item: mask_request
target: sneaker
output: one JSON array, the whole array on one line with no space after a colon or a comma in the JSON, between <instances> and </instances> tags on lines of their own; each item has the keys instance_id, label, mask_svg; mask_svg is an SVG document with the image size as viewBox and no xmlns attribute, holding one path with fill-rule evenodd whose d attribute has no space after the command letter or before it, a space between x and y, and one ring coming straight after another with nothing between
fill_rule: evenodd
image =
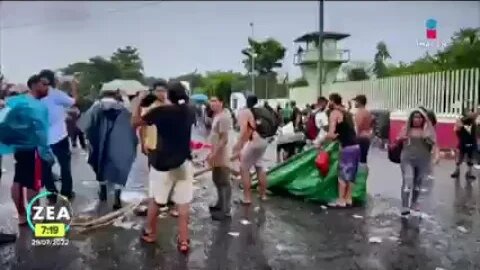
<instances>
[{"instance_id":1,"label":"sneaker","mask_svg":"<svg viewBox=\"0 0 480 270\"><path fill-rule=\"evenodd\" d=\"M458 178L459 176L459 171L458 170L454 171L451 175L451 178Z\"/></svg>"},{"instance_id":2,"label":"sneaker","mask_svg":"<svg viewBox=\"0 0 480 270\"><path fill-rule=\"evenodd\" d=\"M473 167L478 170L480 170L480 164L475 164Z\"/></svg>"}]
</instances>

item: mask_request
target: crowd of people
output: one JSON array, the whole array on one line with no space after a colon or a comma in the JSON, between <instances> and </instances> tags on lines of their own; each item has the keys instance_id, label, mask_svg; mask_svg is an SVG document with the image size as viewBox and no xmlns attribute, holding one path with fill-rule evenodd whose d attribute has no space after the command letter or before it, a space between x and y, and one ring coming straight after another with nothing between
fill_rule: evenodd
<instances>
[{"instance_id":1,"label":"crowd of people","mask_svg":"<svg viewBox=\"0 0 480 270\"><path fill-rule=\"evenodd\" d=\"M197 124L199 112L190 102L187 89L178 81L157 81L151 91L143 91L129 97L129 107L118 90L102 91L100 97L82 114L78 107L78 81L73 80L71 93L67 93L58 89L58 79L53 71L43 70L27 80L28 91L21 93L11 91L3 97L0 107L6 106L3 100L12 95L23 94L43 106L49 117L47 131L49 148L60 168L61 190L57 190L52 170L53 160L43 160L36 148L15 151L15 169L11 195L17 209L19 226L24 226L27 222L24 201L33 198L43 186L51 194L48 198L49 203L54 204L59 194L73 200L75 196L72 183L71 162L71 147L75 147L79 138L81 148L88 150L88 160L98 180L100 201L107 201L107 181L114 186L114 209L122 208L121 193L127 182L134 163L141 156L146 157L144 166L148 173L148 206L145 225L141 235L142 240L149 243L155 242L157 237L157 219L159 211L171 203L175 204L172 214L178 217L178 248L180 252L188 252L190 244L188 227L190 204L193 198L194 169L192 163L191 142L192 126ZM352 206L352 191L359 168L368 169L367 165L370 142L373 136L374 117L367 108L367 98L360 94L347 104L354 103L355 111L347 105L339 94L333 93L327 97L319 97L315 105L307 105L304 110L299 109L294 101L274 109L267 103L260 105L255 95L247 95L246 106L235 118L220 96L211 96L208 103L207 124L209 134L208 143L212 146L206 161L212 172L212 178L217 194L217 201L209 208L213 219L222 221L231 217L231 199L232 195L231 176L232 162L238 161L243 190L241 204L247 206L253 203L251 188L251 170L255 169L259 182L259 201L267 201L267 168L263 157L281 128L292 124L294 133L303 133L302 142L283 146L279 144L278 152L287 152L284 160L301 151L308 143L320 149L325 142L336 141L340 146L338 177L338 198L327 205L334 208L344 208ZM397 140L402 146L400 165L403 177L401 195L403 208L401 214L407 217L411 210L419 210L418 200L423 179L432 174L433 166L439 157L435 128L436 120L430 111L424 108L415 108L411 113ZM468 167L466 178L472 181L474 177L471 171L474 155L478 150L478 133L475 123L478 113L471 112L458 119L455 130L459 139L459 152L456 169L451 177L459 177L461 163L466 159ZM237 141L231 141L230 135L235 121L239 130ZM15 241L15 235L1 234L0 242ZM37 166L41 166L41 175L37 175Z\"/></svg>"}]
</instances>

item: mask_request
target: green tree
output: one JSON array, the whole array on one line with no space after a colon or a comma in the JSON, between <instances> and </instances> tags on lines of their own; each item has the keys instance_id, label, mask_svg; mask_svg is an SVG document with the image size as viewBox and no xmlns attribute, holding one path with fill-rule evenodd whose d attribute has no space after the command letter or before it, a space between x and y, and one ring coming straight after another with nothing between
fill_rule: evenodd
<instances>
[{"instance_id":1,"label":"green tree","mask_svg":"<svg viewBox=\"0 0 480 270\"><path fill-rule=\"evenodd\" d=\"M447 46L433 55L428 54L408 64L402 63L390 68L388 74L392 76L403 75L425 73L454 69L462 69L480 67L480 28L465 28L455 32Z\"/></svg>"},{"instance_id":2,"label":"green tree","mask_svg":"<svg viewBox=\"0 0 480 270\"><path fill-rule=\"evenodd\" d=\"M116 52L113 53L110 60L113 64L117 65L121 72L121 79L128 79L137 80L142 82L144 81L143 72L143 62L137 49L131 46L127 46L124 48L118 48Z\"/></svg>"},{"instance_id":3,"label":"green tree","mask_svg":"<svg viewBox=\"0 0 480 270\"><path fill-rule=\"evenodd\" d=\"M373 73L375 74L377 78L381 78L386 76L388 73L387 64L386 66L385 61L391 57L386 44L382 41L378 43L377 42L376 49L377 51L374 57Z\"/></svg>"},{"instance_id":4,"label":"green tree","mask_svg":"<svg viewBox=\"0 0 480 270\"><path fill-rule=\"evenodd\" d=\"M369 76L366 70L362 68L354 68L348 71L350 72L347 73L347 77L349 81L359 81L368 80L369 78Z\"/></svg>"},{"instance_id":5,"label":"green tree","mask_svg":"<svg viewBox=\"0 0 480 270\"><path fill-rule=\"evenodd\" d=\"M207 72L203 79L203 85L204 93L211 96L215 95L221 97L228 103L230 98L231 93L233 92L243 85L245 81L245 76L240 73L229 71L226 72L222 71L216 71L214 72Z\"/></svg>"},{"instance_id":6,"label":"green tree","mask_svg":"<svg viewBox=\"0 0 480 270\"><path fill-rule=\"evenodd\" d=\"M463 28L456 32L455 32L452 38L453 43L459 43L473 45L476 43L480 42L480 28Z\"/></svg>"},{"instance_id":7,"label":"green tree","mask_svg":"<svg viewBox=\"0 0 480 270\"><path fill-rule=\"evenodd\" d=\"M252 64L252 59L251 55L254 54L255 58L255 62L254 67L255 71L261 74L266 74L271 73L275 70L273 69L282 67L281 61L285 58L286 49L280 42L272 38L270 38L264 41L258 41L248 38L249 47L242 50L242 53L247 56L243 61L244 65L248 72L252 71L251 70Z\"/></svg>"},{"instance_id":8,"label":"green tree","mask_svg":"<svg viewBox=\"0 0 480 270\"><path fill-rule=\"evenodd\" d=\"M274 70L282 67L282 61L285 57L286 49L280 42L272 38L267 39L263 41L259 41L249 38L248 41L249 47L242 50L242 53L247 57L242 61L245 67L248 72L251 72L252 64L252 56L254 56L254 70L256 74L255 81L255 92L260 98L277 97L277 91L281 88L280 92L284 92L286 85L279 86L276 79L277 72ZM251 85L251 78L250 83Z\"/></svg>"},{"instance_id":9,"label":"green tree","mask_svg":"<svg viewBox=\"0 0 480 270\"><path fill-rule=\"evenodd\" d=\"M370 79L370 76L372 72L373 66L371 63L362 61L352 61L352 62L342 65L341 70L346 76L348 81L359 81L366 80Z\"/></svg>"},{"instance_id":10,"label":"green tree","mask_svg":"<svg viewBox=\"0 0 480 270\"><path fill-rule=\"evenodd\" d=\"M195 71L194 72L186 74L181 75L172 79L180 81L187 81L190 83L190 87L193 89L202 87L203 85L203 76Z\"/></svg>"},{"instance_id":11,"label":"green tree","mask_svg":"<svg viewBox=\"0 0 480 270\"><path fill-rule=\"evenodd\" d=\"M76 73L80 73L80 83L79 87L80 95L85 97L90 96L94 97L98 95L98 91L103 83L116 79L121 78L122 73L118 66L103 57L98 56L96 57L90 58L88 62L79 62L71 64L61 70L65 75L72 75Z\"/></svg>"}]
</instances>

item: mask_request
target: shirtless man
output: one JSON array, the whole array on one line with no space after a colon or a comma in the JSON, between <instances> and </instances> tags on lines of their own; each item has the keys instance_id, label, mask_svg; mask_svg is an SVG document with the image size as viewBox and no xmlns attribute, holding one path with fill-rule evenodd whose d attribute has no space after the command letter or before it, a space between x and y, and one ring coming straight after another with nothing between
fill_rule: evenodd
<instances>
[{"instance_id":1,"label":"shirtless man","mask_svg":"<svg viewBox=\"0 0 480 270\"><path fill-rule=\"evenodd\" d=\"M259 181L260 193L260 200L267 200L266 191L266 177L267 179L266 168L262 161L264 155L269 144L267 139L262 137L255 131L256 123L254 116L251 110L257 105L258 99L256 96L252 95L247 97L246 103L247 107L239 112L238 122L240 126L240 134L237 142L233 148L233 156L240 158L240 172L244 189L243 188L244 197L241 204L248 205L252 204L251 193L251 183L250 168L255 167Z\"/></svg>"},{"instance_id":2,"label":"shirtless man","mask_svg":"<svg viewBox=\"0 0 480 270\"><path fill-rule=\"evenodd\" d=\"M354 117L355 125L357 136L357 141L360 147L361 156L360 157L360 166L366 167L367 162L367 158L370 144L370 140L373 133L372 126L373 119L372 115L366 108L367 99L365 95L359 95L354 98L356 111Z\"/></svg>"}]
</instances>

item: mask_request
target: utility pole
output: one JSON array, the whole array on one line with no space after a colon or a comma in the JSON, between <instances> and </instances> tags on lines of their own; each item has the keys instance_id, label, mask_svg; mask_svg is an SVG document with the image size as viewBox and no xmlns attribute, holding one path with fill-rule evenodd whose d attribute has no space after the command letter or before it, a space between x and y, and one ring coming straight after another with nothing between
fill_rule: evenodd
<instances>
[{"instance_id":1,"label":"utility pole","mask_svg":"<svg viewBox=\"0 0 480 270\"><path fill-rule=\"evenodd\" d=\"M198 68L194 68L196 69L191 73L190 83L189 81L190 84L189 95L192 95L193 93L193 79L194 75L198 72Z\"/></svg>"},{"instance_id":2,"label":"utility pole","mask_svg":"<svg viewBox=\"0 0 480 270\"><path fill-rule=\"evenodd\" d=\"M318 9L319 17L319 27L318 48L318 62L317 66L318 74L318 84L319 96L323 95L322 94L323 72L323 44L324 22L324 0L319 0L319 11Z\"/></svg>"},{"instance_id":3,"label":"utility pole","mask_svg":"<svg viewBox=\"0 0 480 270\"><path fill-rule=\"evenodd\" d=\"M251 88L254 95L255 93L255 59L256 55L253 47L250 48L251 64ZM250 22L251 32L251 39L254 40L254 23L252 22Z\"/></svg>"}]
</instances>

